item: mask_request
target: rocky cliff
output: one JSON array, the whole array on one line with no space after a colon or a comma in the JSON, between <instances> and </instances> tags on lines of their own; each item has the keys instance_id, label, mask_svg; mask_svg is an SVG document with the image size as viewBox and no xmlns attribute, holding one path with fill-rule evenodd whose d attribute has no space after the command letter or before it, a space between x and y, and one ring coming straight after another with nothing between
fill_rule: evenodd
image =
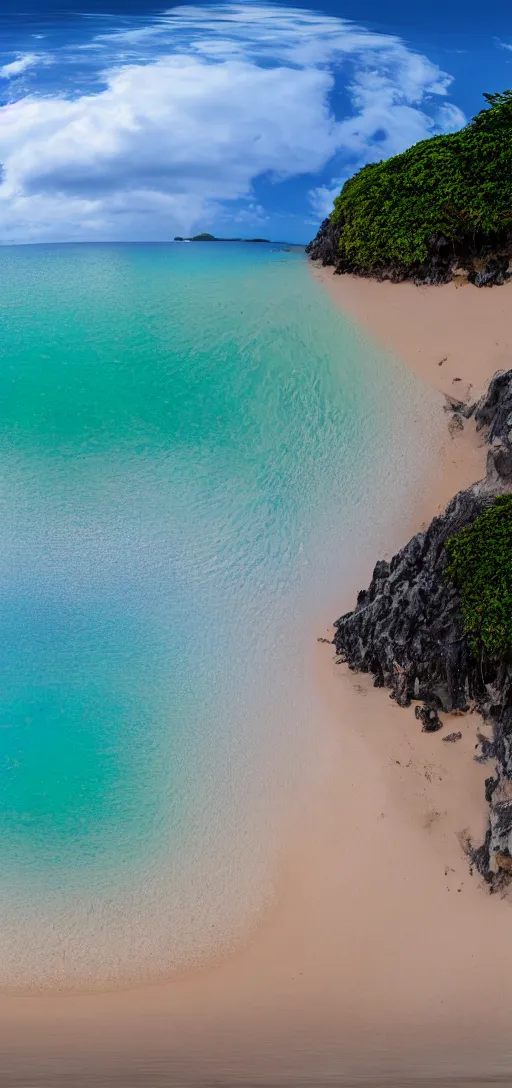
<instances>
[{"instance_id":1,"label":"rocky cliff","mask_svg":"<svg viewBox=\"0 0 512 1088\"><path fill-rule=\"evenodd\" d=\"M322 223L315 237L306 247L306 252L312 260L319 260L323 266L332 266L337 274L350 273L395 282L410 280L418 284L441 285L461 276L478 287L502 285L512 277L512 237L505 233L497 246L496 238L479 237L456 242L449 240L440 232L432 233L427 242L428 256L423 260L408 264L398 261L387 261L370 270L355 261L344 256L339 249L341 224L332 217L327 217Z\"/></svg>"},{"instance_id":2,"label":"rocky cliff","mask_svg":"<svg viewBox=\"0 0 512 1088\"><path fill-rule=\"evenodd\" d=\"M485 479L455 496L441 516L435 517L427 531L417 534L390 562L378 561L369 588L359 593L355 609L336 621L334 643L338 656L353 669L372 673L376 685L390 687L392 697L403 707L418 699L416 714L427 731L442 727L438 711L465 711L474 705L492 725L493 741L481 740L480 759L496 759L496 772L486 780L486 796L490 809L489 827L484 844L471 848L472 859L491 886L512 876L512 662L475 657L466 638L458 591L445 575L447 564L446 541L479 516L498 494L512 491L512 370L496 374L486 394L475 406L457 406L456 415L474 416L478 428L484 429L489 446Z\"/></svg>"},{"instance_id":3,"label":"rocky cliff","mask_svg":"<svg viewBox=\"0 0 512 1088\"><path fill-rule=\"evenodd\" d=\"M459 130L422 140L388 159L366 164L347 180L334 200L331 214L322 224L308 251L312 257L335 267L336 271L396 281L407 279L426 284L443 284L455 277L463 276L479 287L503 284L512 274L512 90L484 94L485 107Z\"/></svg>"}]
</instances>

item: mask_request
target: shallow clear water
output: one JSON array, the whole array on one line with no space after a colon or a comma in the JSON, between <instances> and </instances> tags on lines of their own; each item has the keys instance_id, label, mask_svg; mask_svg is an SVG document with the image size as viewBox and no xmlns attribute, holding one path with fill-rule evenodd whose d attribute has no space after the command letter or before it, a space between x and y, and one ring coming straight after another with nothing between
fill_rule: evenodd
<instances>
[{"instance_id":1,"label":"shallow clear water","mask_svg":"<svg viewBox=\"0 0 512 1088\"><path fill-rule=\"evenodd\" d=\"M310 668L318 618L336 618L345 582L364 569L405 497L423 479L411 422L433 425L430 396L342 318L311 276L303 255L246 245L16 247L0 249L0 986L91 986L165 975L227 947L252 925L270 896L286 828L314 744L317 709Z\"/></svg>"}]
</instances>

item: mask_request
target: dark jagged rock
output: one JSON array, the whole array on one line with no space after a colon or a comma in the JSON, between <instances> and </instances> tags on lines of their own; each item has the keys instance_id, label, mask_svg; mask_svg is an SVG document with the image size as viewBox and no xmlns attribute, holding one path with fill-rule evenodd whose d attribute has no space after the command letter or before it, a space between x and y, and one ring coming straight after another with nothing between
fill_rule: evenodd
<instances>
[{"instance_id":1,"label":"dark jagged rock","mask_svg":"<svg viewBox=\"0 0 512 1088\"><path fill-rule=\"evenodd\" d=\"M388 564L382 561L376 564L369 589L358 594L356 609L336 622L334 641L337 653L353 668L372 673L377 684L388 686L399 705L408 706L415 698L446 711L454 709L465 710L478 680L468 656L458 595L454 587L446 584L444 573L447 563L444 545L446 540L475 519L492 499L482 487L457 494L443 514L436 518L426 532L417 534Z\"/></svg>"},{"instance_id":2,"label":"dark jagged rock","mask_svg":"<svg viewBox=\"0 0 512 1088\"><path fill-rule=\"evenodd\" d=\"M488 428L487 438L489 442L508 439L510 430L512 426L512 383L510 378L511 370L497 372L491 380L486 394L475 405L473 411L477 429Z\"/></svg>"},{"instance_id":3,"label":"dark jagged rock","mask_svg":"<svg viewBox=\"0 0 512 1088\"><path fill-rule=\"evenodd\" d=\"M489 240L484 237L459 243L448 241L442 233L432 233L427 242L428 256L425 261L407 265L392 261L374 268L370 271L342 257L339 248L341 226L330 217L323 221L315 237L306 247L306 252L312 260L319 260L323 266L332 266L337 274L352 273L363 277L400 282L407 280L424 285L441 285L461 276L478 287L500 286L512 277L512 236L508 234L497 244L495 239Z\"/></svg>"},{"instance_id":4,"label":"dark jagged rock","mask_svg":"<svg viewBox=\"0 0 512 1088\"><path fill-rule=\"evenodd\" d=\"M486 395L474 408L474 413L477 429L487 428L487 439L490 445L487 462L487 475L495 480L509 481L512 476L512 388L508 376L510 372L506 371L497 373L491 381Z\"/></svg>"},{"instance_id":5,"label":"dark jagged rock","mask_svg":"<svg viewBox=\"0 0 512 1088\"><path fill-rule=\"evenodd\" d=\"M443 737L443 743L455 743L461 739L462 739L462 732L459 731L455 731Z\"/></svg>"},{"instance_id":6,"label":"dark jagged rock","mask_svg":"<svg viewBox=\"0 0 512 1088\"><path fill-rule=\"evenodd\" d=\"M340 262L340 258L338 246L340 234L340 230L337 224L332 221L331 217L327 217L322 223L315 237L305 248L305 252L314 260L320 260L323 266L334 266L338 271L338 266Z\"/></svg>"},{"instance_id":7,"label":"dark jagged rock","mask_svg":"<svg viewBox=\"0 0 512 1088\"><path fill-rule=\"evenodd\" d=\"M468 280L479 287L503 285L511 274L509 255L504 256L500 256L492 257L486 261L481 269L477 269L474 265L469 271L468 276Z\"/></svg>"},{"instance_id":8,"label":"dark jagged rock","mask_svg":"<svg viewBox=\"0 0 512 1088\"><path fill-rule=\"evenodd\" d=\"M490 884L504 878L512 868L497 860L498 855L512 859L512 662L476 658L466 641L458 591L445 577L447 561L445 542L475 520L499 493L512 489L512 369L494 376L484 397L463 414L474 416L478 428L485 428L489 447L486 479L455 495L443 513L434 519L426 532L419 533L389 562L377 561L369 588L359 592L355 609L335 622L334 644L338 658L355 670L372 673L376 686L387 686L399 705L408 707L414 699L425 704L415 709L426 730L438 729L438 711L466 711L473 703L493 727L492 741L479 735L481 759L495 758L497 772L486 781L486 797L490 806L489 827L484 844L471 852L472 859Z\"/></svg>"},{"instance_id":9,"label":"dark jagged rock","mask_svg":"<svg viewBox=\"0 0 512 1088\"><path fill-rule=\"evenodd\" d=\"M442 723L437 710L436 707L430 707L426 704L423 706L416 706L415 711L415 717L423 723L423 732L436 732L442 728Z\"/></svg>"}]
</instances>

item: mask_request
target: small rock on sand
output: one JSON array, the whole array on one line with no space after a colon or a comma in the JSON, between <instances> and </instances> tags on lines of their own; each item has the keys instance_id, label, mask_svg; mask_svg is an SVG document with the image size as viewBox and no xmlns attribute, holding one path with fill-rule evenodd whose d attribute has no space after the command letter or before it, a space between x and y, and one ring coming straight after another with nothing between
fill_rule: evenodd
<instances>
[{"instance_id":1,"label":"small rock on sand","mask_svg":"<svg viewBox=\"0 0 512 1088\"><path fill-rule=\"evenodd\" d=\"M418 706L415 709L415 717L423 723L423 732L432 732L437 731L442 728L442 723L439 717L437 710L433 707L426 705L422 707Z\"/></svg>"}]
</instances>

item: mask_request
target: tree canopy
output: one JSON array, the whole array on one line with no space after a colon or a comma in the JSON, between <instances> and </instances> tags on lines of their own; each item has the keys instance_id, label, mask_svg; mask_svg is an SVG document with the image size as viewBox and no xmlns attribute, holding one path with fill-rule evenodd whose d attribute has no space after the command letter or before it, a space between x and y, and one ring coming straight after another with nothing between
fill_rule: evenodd
<instances>
[{"instance_id":1,"label":"tree canopy","mask_svg":"<svg viewBox=\"0 0 512 1088\"><path fill-rule=\"evenodd\" d=\"M340 258L357 271L374 273L391 262L406 266L425 261L431 251L429 239L440 234L450 242L473 245L476 250L482 239L499 243L512 229L512 89L500 93L483 95L488 104L467 126L453 134L434 136L385 161L367 165L346 182L335 201L331 221L338 226Z\"/></svg>"}]
</instances>

